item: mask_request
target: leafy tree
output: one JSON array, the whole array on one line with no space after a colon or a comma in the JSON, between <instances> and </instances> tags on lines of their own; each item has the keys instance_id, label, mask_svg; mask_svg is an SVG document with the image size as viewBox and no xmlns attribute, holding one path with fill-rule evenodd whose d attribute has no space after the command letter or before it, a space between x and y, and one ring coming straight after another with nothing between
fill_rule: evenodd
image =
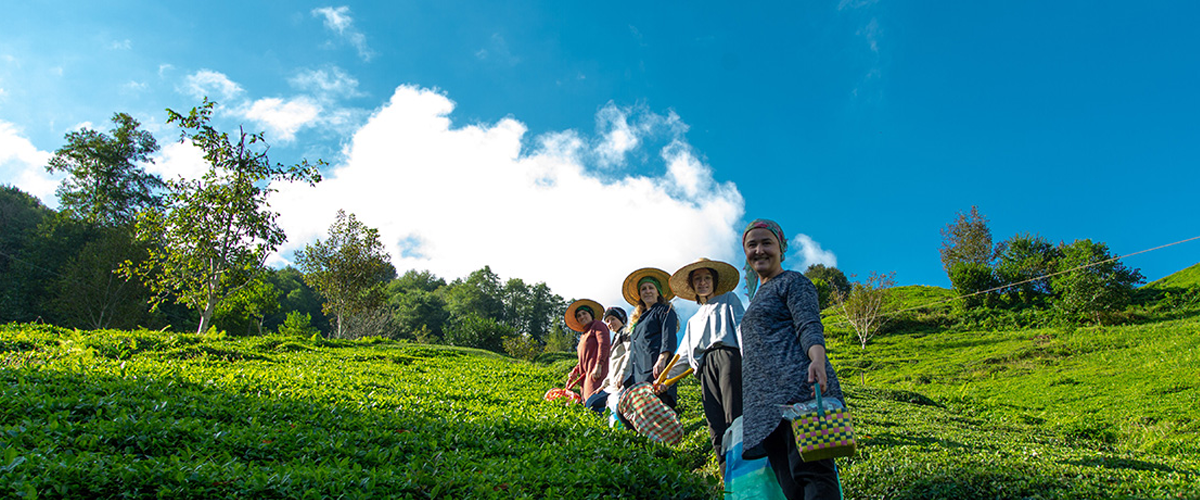
<instances>
[{"instance_id":1,"label":"leafy tree","mask_svg":"<svg viewBox=\"0 0 1200 500\"><path fill-rule=\"evenodd\" d=\"M546 336L546 341L544 349L545 352L570 352L576 349L578 341L578 335L564 327L562 320L554 323Z\"/></svg>"},{"instance_id":2,"label":"leafy tree","mask_svg":"<svg viewBox=\"0 0 1200 500\"><path fill-rule=\"evenodd\" d=\"M1017 234L997 244L996 252L998 261L996 267L996 278L1004 285L1018 283L1022 284L1007 288L1003 291L1010 303L1032 304L1049 297L1052 292L1049 280L1044 279L1028 281L1054 273L1059 251L1050 241L1043 237L1029 234Z\"/></svg>"},{"instance_id":3,"label":"leafy tree","mask_svg":"<svg viewBox=\"0 0 1200 500\"><path fill-rule=\"evenodd\" d=\"M1051 285L1057 296L1053 307L1067 320L1086 320L1101 322L1105 315L1123 309L1130 301L1136 285L1144 282L1144 278L1138 269L1128 269L1118 260L1114 260L1105 243L1094 243L1088 238L1068 244L1062 243L1059 247L1061 255L1057 262L1058 272L1066 273L1051 278ZM1095 263L1091 267L1065 272L1071 269Z\"/></svg>"},{"instance_id":4,"label":"leafy tree","mask_svg":"<svg viewBox=\"0 0 1200 500\"><path fill-rule=\"evenodd\" d=\"M962 298L961 304L964 309L971 309L983 306L992 307L995 303L996 291L988 291L998 286L996 277L992 269L986 265L973 262L963 262L954 262L951 268L950 277L953 288Z\"/></svg>"},{"instance_id":5,"label":"leafy tree","mask_svg":"<svg viewBox=\"0 0 1200 500\"><path fill-rule=\"evenodd\" d=\"M860 348L864 350L868 340L877 334L890 318L886 315L889 304L889 293L891 288L895 286L894 273L883 274L872 272L865 283L861 282L852 284L851 289L848 293L839 293L834 295L835 304L839 307L854 330L860 342Z\"/></svg>"},{"instance_id":6,"label":"leafy tree","mask_svg":"<svg viewBox=\"0 0 1200 500\"><path fill-rule=\"evenodd\" d=\"M543 347L537 340L527 335L516 335L507 339L503 342L503 346L506 353L512 357L528 361L533 361L537 356L543 352Z\"/></svg>"},{"instance_id":7,"label":"leafy tree","mask_svg":"<svg viewBox=\"0 0 1200 500\"><path fill-rule=\"evenodd\" d=\"M43 205L37 198L9 185L0 185L0 323L12 321L30 321L38 316L34 289L39 282L28 278L38 270L31 267L26 255L31 242L37 233L37 229L43 222L54 217L54 212Z\"/></svg>"},{"instance_id":8,"label":"leafy tree","mask_svg":"<svg viewBox=\"0 0 1200 500\"><path fill-rule=\"evenodd\" d=\"M546 333L568 304L559 296L551 292L549 288L544 282L531 286L526 285L521 279L511 278L506 283L501 292L504 322L520 333L528 336L536 342L543 342Z\"/></svg>"},{"instance_id":9,"label":"leafy tree","mask_svg":"<svg viewBox=\"0 0 1200 500\"><path fill-rule=\"evenodd\" d=\"M323 311L334 316L336 324L335 335L340 338L346 335L345 327L348 317L357 313L365 313L381 306L385 303L384 286L395 277L395 271L379 237L378 230L364 225L352 214L347 215L344 210L339 210L335 221L329 231L329 238L325 241L319 240L296 253L296 259L306 282L325 298Z\"/></svg>"},{"instance_id":10,"label":"leafy tree","mask_svg":"<svg viewBox=\"0 0 1200 500\"><path fill-rule=\"evenodd\" d=\"M465 317L457 319L446 328L443 340L449 345L478 348L504 354L503 343L516 335L514 329L497 321L474 314L470 314Z\"/></svg>"},{"instance_id":11,"label":"leafy tree","mask_svg":"<svg viewBox=\"0 0 1200 500\"><path fill-rule=\"evenodd\" d=\"M429 270L418 271L414 270L410 270L388 284L388 292L390 296L414 290L420 290L426 292L434 292L440 288L446 286L445 280L435 275Z\"/></svg>"},{"instance_id":12,"label":"leafy tree","mask_svg":"<svg viewBox=\"0 0 1200 500\"><path fill-rule=\"evenodd\" d=\"M271 269L267 270L265 279L275 287L280 293L280 307L279 311L266 317L263 326L265 330L277 330L286 319L287 314L293 311L308 315L311 325L328 335L330 328L328 318L322 313L322 302L320 297L313 288L306 284L300 271L294 267L288 266L277 270Z\"/></svg>"},{"instance_id":13,"label":"leafy tree","mask_svg":"<svg viewBox=\"0 0 1200 500\"><path fill-rule=\"evenodd\" d=\"M160 177L146 172L142 164L154 163L150 155L160 149L150 132L139 129L139 122L126 113L115 113L112 118L114 126L109 135L86 128L68 133L66 137L67 144L56 151L46 168L50 173L62 171L69 174L56 191L64 213L83 221L105 225L131 224L140 210L155 207L161 203L161 197L154 192L166 186Z\"/></svg>"},{"instance_id":14,"label":"leafy tree","mask_svg":"<svg viewBox=\"0 0 1200 500\"><path fill-rule=\"evenodd\" d=\"M494 273L488 265L473 272L465 279L457 279L449 285L439 291L442 295L452 316L456 318L463 318L473 315L498 321L503 319L503 311L504 305L500 295L502 289L499 276Z\"/></svg>"},{"instance_id":15,"label":"leafy tree","mask_svg":"<svg viewBox=\"0 0 1200 500\"><path fill-rule=\"evenodd\" d=\"M236 142L210 125L215 104L205 98L203 104L184 115L168 109L168 122L181 126L181 142L189 141L203 151L209 168L198 180L180 179L169 181L164 207L143 212L137 222L138 236L150 244L149 256L144 264L129 263L121 268L126 276L138 275L155 295L155 305L171 299L200 312L198 331L203 332L211 326L213 314L222 300L251 283L264 269L264 261L287 237L275 221L278 214L269 210L266 199L273 190L269 184L278 181L303 181L312 184L320 181L319 167L324 161L311 165L306 161L290 166L269 163L263 134L248 134L241 128Z\"/></svg>"},{"instance_id":16,"label":"leafy tree","mask_svg":"<svg viewBox=\"0 0 1200 500\"><path fill-rule=\"evenodd\" d=\"M249 284L230 296L220 304L215 315L226 331L240 331L259 335L263 335L265 318L280 310L280 292L271 282L266 279L268 273L264 273Z\"/></svg>"},{"instance_id":17,"label":"leafy tree","mask_svg":"<svg viewBox=\"0 0 1200 500\"><path fill-rule=\"evenodd\" d=\"M408 292L394 295L388 300L393 309L396 326L402 335L415 337L419 330L424 329L427 336L431 335L440 338L443 333L443 328L449 317L445 302L441 295L420 289L414 289Z\"/></svg>"},{"instance_id":18,"label":"leafy tree","mask_svg":"<svg viewBox=\"0 0 1200 500\"><path fill-rule=\"evenodd\" d=\"M823 311L829 304L833 293L835 293L833 287L823 279L819 278L809 278L817 290L819 306Z\"/></svg>"},{"instance_id":19,"label":"leafy tree","mask_svg":"<svg viewBox=\"0 0 1200 500\"><path fill-rule=\"evenodd\" d=\"M76 251L58 270L50 285L50 308L54 313L55 323L64 326L91 329L131 329L139 326L148 326L151 321L148 308L150 292L136 280L118 275L117 271L123 262L144 258L147 249L132 238L127 225L87 228Z\"/></svg>"},{"instance_id":20,"label":"leafy tree","mask_svg":"<svg viewBox=\"0 0 1200 500\"><path fill-rule=\"evenodd\" d=\"M944 270L950 276L955 263L968 262L990 267L993 261L992 238L987 219L979 213L976 206L972 206L969 214L958 213L956 222L947 225L941 232L943 238L942 247L940 251Z\"/></svg>"},{"instance_id":21,"label":"leafy tree","mask_svg":"<svg viewBox=\"0 0 1200 500\"><path fill-rule=\"evenodd\" d=\"M840 293L846 293L850 291L851 287L850 282L842 271L835 267L829 266L822 264L812 264L805 270L804 275L815 283L818 278L824 281L833 289ZM828 304L823 303L820 307L825 308Z\"/></svg>"}]
</instances>

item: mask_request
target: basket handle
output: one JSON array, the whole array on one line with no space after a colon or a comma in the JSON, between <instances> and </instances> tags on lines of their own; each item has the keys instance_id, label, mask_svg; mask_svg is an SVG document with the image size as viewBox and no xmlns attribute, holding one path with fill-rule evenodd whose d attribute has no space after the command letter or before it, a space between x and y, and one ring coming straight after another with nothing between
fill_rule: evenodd
<instances>
[{"instance_id":1,"label":"basket handle","mask_svg":"<svg viewBox=\"0 0 1200 500\"><path fill-rule=\"evenodd\" d=\"M819 415L819 418L824 419L825 415L822 399L819 380L813 381L813 386L815 393L815 397L818 415Z\"/></svg>"}]
</instances>

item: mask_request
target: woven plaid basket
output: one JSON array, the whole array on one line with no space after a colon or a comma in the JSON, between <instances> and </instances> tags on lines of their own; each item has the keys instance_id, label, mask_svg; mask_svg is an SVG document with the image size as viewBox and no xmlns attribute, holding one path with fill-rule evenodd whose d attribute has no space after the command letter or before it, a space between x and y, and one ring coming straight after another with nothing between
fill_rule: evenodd
<instances>
[{"instance_id":1,"label":"woven plaid basket","mask_svg":"<svg viewBox=\"0 0 1200 500\"><path fill-rule=\"evenodd\" d=\"M846 408L826 411L822 403L819 384L815 384L816 411L804 414L792 420L792 427L797 447L802 459L807 462L839 457L847 457L855 454L857 445L852 426L852 417Z\"/></svg>"},{"instance_id":2,"label":"woven plaid basket","mask_svg":"<svg viewBox=\"0 0 1200 500\"><path fill-rule=\"evenodd\" d=\"M653 384L649 382L642 382L631 387L622 393L618 406L618 410L633 426L638 433L644 435L653 440L672 445L677 444L682 440L683 430L675 412L665 405L653 391Z\"/></svg>"},{"instance_id":3,"label":"woven plaid basket","mask_svg":"<svg viewBox=\"0 0 1200 500\"><path fill-rule=\"evenodd\" d=\"M675 412L663 403L654 392L656 383L663 388L671 386L693 372L691 367L673 378L668 378L668 374L681 357L677 353L660 373L654 383L644 382L636 384L622 392L619 397L618 410L633 426L635 431L656 441L673 445L682 441L683 429Z\"/></svg>"}]
</instances>

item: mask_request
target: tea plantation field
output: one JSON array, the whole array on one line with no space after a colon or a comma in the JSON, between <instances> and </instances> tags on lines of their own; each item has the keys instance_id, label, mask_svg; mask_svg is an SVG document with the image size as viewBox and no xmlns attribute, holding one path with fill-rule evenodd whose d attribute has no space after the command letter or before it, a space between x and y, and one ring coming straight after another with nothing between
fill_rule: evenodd
<instances>
[{"instance_id":1,"label":"tea plantation field","mask_svg":"<svg viewBox=\"0 0 1200 500\"><path fill-rule=\"evenodd\" d=\"M544 390L561 383L573 360L522 362L485 352L382 341L345 341L276 337L241 338L147 331L74 331L39 325L0 325L0 498L720 498L721 490L707 446L695 381L684 382L680 390L688 438L677 448L652 444L626 430L612 430L588 410L541 401ZM849 337L832 330L831 355L840 369L862 442L860 455L839 461L848 498L1200 498L1200 445L1197 318L1142 325L1057 331L945 332L883 336L861 350Z\"/></svg>"}]
</instances>

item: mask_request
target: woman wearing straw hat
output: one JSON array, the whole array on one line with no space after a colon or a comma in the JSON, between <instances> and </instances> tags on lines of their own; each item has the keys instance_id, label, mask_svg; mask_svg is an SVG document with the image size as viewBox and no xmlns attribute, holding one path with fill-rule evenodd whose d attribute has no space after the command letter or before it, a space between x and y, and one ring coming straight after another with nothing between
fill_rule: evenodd
<instances>
[{"instance_id":1,"label":"woman wearing straw hat","mask_svg":"<svg viewBox=\"0 0 1200 500\"><path fill-rule=\"evenodd\" d=\"M605 323L596 318L598 313L604 310L597 302L586 299L580 299L569 305L565 313L565 322L570 329L582 333L577 346L578 363L568 375L566 389L571 389L580 382L584 384L580 395L585 402L592 394L598 390L608 371L610 348L609 330Z\"/></svg>"},{"instance_id":2,"label":"woman wearing straw hat","mask_svg":"<svg viewBox=\"0 0 1200 500\"><path fill-rule=\"evenodd\" d=\"M743 232L743 248L745 255L745 280L751 299L741 322L743 399L743 455L747 460L767 456L786 497L790 499L836 499L842 496L834 459L804 462L799 455L791 427L782 417L779 405L808 401L815 398L814 386L819 385L825 400L834 399L842 401L843 395L834 369L827 357L816 288L809 279L794 271L784 271L781 264L787 249L787 240L778 224L767 219L757 219L749 224Z\"/></svg>"},{"instance_id":3,"label":"woman wearing straw hat","mask_svg":"<svg viewBox=\"0 0 1200 500\"><path fill-rule=\"evenodd\" d=\"M668 301L674 296L667 286L670 275L660 269L648 267L636 270L626 277L622 288L623 296L635 309L629 323L632 330L630 353L630 374L623 384L625 388L641 382L653 382L661 371L665 369L677 346L678 317ZM674 386L659 394L659 398L671 409L675 409L677 402L677 391Z\"/></svg>"},{"instance_id":4,"label":"woman wearing straw hat","mask_svg":"<svg viewBox=\"0 0 1200 500\"><path fill-rule=\"evenodd\" d=\"M678 297L696 301L701 307L688 321L678 352L694 370L701 383L703 408L721 473L724 477L725 458L721 448L722 438L733 421L742 414L742 365L739 327L744 311L741 301L731 292L736 288L739 277L736 268L726 263L702 258L677 270L670 278L671 289Z\"/></svg>"}]
</instances>

